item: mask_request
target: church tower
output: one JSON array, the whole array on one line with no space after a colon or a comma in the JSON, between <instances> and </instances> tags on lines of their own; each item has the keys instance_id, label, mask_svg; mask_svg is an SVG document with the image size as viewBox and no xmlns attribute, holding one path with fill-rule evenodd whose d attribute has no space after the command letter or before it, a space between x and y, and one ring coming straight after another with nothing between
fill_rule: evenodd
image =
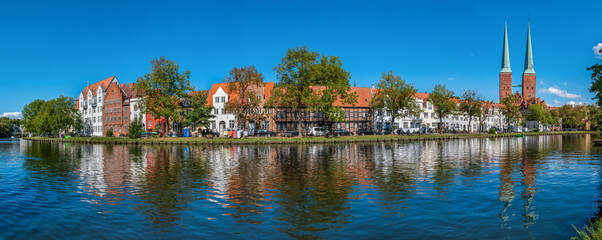
<instances>
[{"instance_id":1,"label":"church tower","mask_svg":"<svg viewBox=\"0 0 602 240\"><path fill-rule=\"evenodd\" d=\"M508 44L507 27L505 22L504 32L503 49L502 60L502 64L500 73L499 78L499 94L500 102L504 98L512 94L512 72L510 66L509 51Z\"/></svg>"},{"instance_id":2,"label":"church tower","mask_svg":"<svg viewBox=\"0 0 602 240\"><path fill-rule=\"evenodd\" d=\"M522 91L523 99L528 100L532 99L536 97L536 74L534 70L531 43L530 24L528 27L527 45L526 48L525 63L524 70L522 78Z\"/></svg>"}]
</instances>

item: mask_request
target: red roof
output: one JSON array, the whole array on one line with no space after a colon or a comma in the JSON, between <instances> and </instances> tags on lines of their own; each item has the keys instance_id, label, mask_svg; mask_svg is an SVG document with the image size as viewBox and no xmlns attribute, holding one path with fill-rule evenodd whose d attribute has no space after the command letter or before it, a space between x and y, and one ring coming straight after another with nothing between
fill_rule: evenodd
<instances>
[{"instance_id":1,"label":"red roof","mask_svg":"<svg viewBox=\"0 0 602 240\"><path fill-rule=\"evenodd\" d=\"M102 80L93 84L89 86L87 86L83 89L82 93L85 100L87 97L87 93L90 88L91 92L92 90L93 96L96 96L98 87L107 87L111 81L116 77L114 75L110 77Z\"/></svg>"}]
</instances>

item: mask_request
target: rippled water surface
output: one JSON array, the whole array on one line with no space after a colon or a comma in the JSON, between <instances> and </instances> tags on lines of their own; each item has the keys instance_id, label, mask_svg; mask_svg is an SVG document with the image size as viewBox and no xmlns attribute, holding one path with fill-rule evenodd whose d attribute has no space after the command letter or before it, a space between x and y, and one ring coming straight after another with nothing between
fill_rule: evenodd
<instances>
[{"instance_id":1,"label":"rippled water surface","mask_svg":"<svg viewBox=\"0 0 602 240\"><path fill-rule=\"evenodd\" d=\"M592 147L591 135L573 135L494 139L470 139L420 142L323 145L193 146L140 146L33 142L22 140L0 139L0 239L89 239L226 238L230 239L283 238L317 239L324 238L359 239L391 238L402 239L568 239L574 234L572 225L582 226L599 213L599 202L602 193L601 170L602 148Z\"/></svg>"}]
</instances>

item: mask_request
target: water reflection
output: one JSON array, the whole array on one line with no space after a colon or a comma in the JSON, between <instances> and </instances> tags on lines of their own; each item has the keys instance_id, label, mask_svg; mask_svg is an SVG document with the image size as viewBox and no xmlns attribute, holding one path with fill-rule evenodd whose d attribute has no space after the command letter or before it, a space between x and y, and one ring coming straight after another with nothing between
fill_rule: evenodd
<instances>
[{"instance_id":1,"label":"water reflection","mask_svg":"<svg viewBox=\"0 0 602 240\"><path fill-rule=\"evenodd\" d=\"M134 229L143 228L149 236L172 237L180 236L197 237L218 233L225 237L257 237L326 238L335 236L368 237L368 233L382 231L384 236L394 237L427 238L436 237L463 238L481 234L485 236L511 236L525 233L516 230L518 225L530 234L545 236L545 231L530 228L539 221L541 211L550 211L555 205L549 201L538 201L540 187L538 178L544 177L559 159L549 163L550 157L573 151L592 153L590 135L564 137L556 136L492 139L472 139L402 143L268 146L164 146L106 145L24 142L23 153L26 157L23 166L32 179L49 181L33 187L46 194L55 194L55 190L78 192L77 201L95 206L96 214L115 215L137 221L123 225ZM452 221L481 227L464 233ZM403 230L408 229L428 229L438 227L441 233Z\"/></svg>"}]
</instances>

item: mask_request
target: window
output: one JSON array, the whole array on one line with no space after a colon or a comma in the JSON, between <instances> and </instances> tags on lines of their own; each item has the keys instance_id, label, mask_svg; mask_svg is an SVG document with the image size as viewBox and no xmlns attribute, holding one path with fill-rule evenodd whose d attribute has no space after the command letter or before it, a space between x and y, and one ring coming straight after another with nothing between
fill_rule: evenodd
<instances>
[{"instance_id":1,"label":"window","mask_svg":"<svg viewBox=\"0 0 602 240\"><path fill-rule=\"evenodd\" d=\"M224 96L221 97L221 102L226 102L226 97Z\"/></svg>"},{"instance_id":2,"label":"window","mask_svg":"<svg viewBox=\"0 0 602 240\"><path fill-rule=\"evenodd\" d=\"M108 104L110 102L106 101L105 100L105 104Z\"/></svg>"},{"instance_id":3,"label":"window","mask_svg":"<svg viewBox=\"0 0 602 240\"><path fill-rule=\"evenodd\" d=\"M358 118L358 113L356 110L354 113L354 118ZM356 123L356 125L357 125L357 124ZM357 129L357 126L356 127Z\"/></svg>"},{"instance_id":4,"label":"window","mask_svg":"<svg viewBox=\"0 0 602 240\"><path fill-rule=\"evenodd\" d=\"M128 106L126 106L125 109L125 111L128 111Z\"/></svg>"},{"instance_id":5,"label":"window","mask_svg":"<svg viewBox=\"0 0 602 240\"><path fill-rule=\"evenodd\" d=\"M225 114L225 109L223 107L221 110L221 114Z\"/></svg>"},{"instance_id":6,"label":"window","mask_svg":"<svg viewBox=\"0 0 602 240\"><path fill-rule=\"evenodd\" d=\"M269 108L265 108L264 110L265 114L269 114L270 113L270 109Z\"/></svg>"},{"instance_id":7,"label":"window","mask_svg":"<svg viewBox=\"0 0 602 240\"><path fill-rule=\"evenodd\" d=\"M358 123L356 123L358 122L354 123L354 128L357 129L358 129Z\"/></svg>"},{"instance_id":8,"label":"window","mask_svg":"<svg viewBox=\"0 0 602 240\"><path fill-rule=\"evenodd\" d=\"M107 107L106 112L107 113L109 113L109 109Z\"/></svg>"},{"instance_id":9,"label":"window","mask_svg":"<svg viewBox=\"0 0 602 240\"><path fill-rule=\"evenodd\" d=\"M214 110L214 114L217 114L215 115L219 114L219 109L215 108Z\"/></svg>"},{"instance_id":10,"label":"window","mask_svg":"<svg viewBox=\"0 0 602 240\"><path fill-rule=\"evenodd\" d=\"M269 129L270 127L270 121L262 121L262 123L261 128L264 129Z\"/></svg>"},{"instance_id":11,"label":"window","mask_svg":"<svg viewBox=\"0 0 602 240\"><path fill-rule=\"evenodd\" d=\"M119 99L117 99L117 103L120 103L122 101Z\"/></svg>"},{"instance_id":12,"label":"window","mask_svg":"<svg viewBox=\"0 0 602 240\"><path fill-rule=\"evenodd\" d=\"M148 126L150 129L152 126L152 121L148 121L147 127Z\"/></svg>"},{"instance_id":13,"label":"window","mask_svg":"<svg viewBox=\"0 0 602 240\"><path fill-rule=\"evenodd\" d=\"M215 103L219 103L219 97L215 97Z\"/></svg>"},{"instance_id":14,"label":"window","mask_svg":"<svg viewBox=\"0 0 602 240\"><path fill-rule=\"evenodd\" d=\"M119 111L117 112L121 112L121 107L116 109Z\"/></svg>"},{"instance_id":15,"label":"window","mask_svg":"<svg viewBox=\"0 0 602 240\"><path fill-rule=\"evenodd\" d=\"M235 121L234 120L230 120L229 123L229 128L235 128Z\"/></svg>"},{"instance_id":16,"label":"window","mask_svg":"<svg viewBox=\"0 0 602 240\"><path fill-rule=\"evenodd\" d=\"M111 121L109 119L111 118L107 117L106 120L107 122Z\"/></svg>"},{"instance_id":17,"label":"window","mask_svg":"<svg viewBox=\"0 0 602 240\"><path fill-rule=\"evenodd\" d=\"M121 117L118 117L118 121L121 121Z\"/></svg>"}]
</instances>

